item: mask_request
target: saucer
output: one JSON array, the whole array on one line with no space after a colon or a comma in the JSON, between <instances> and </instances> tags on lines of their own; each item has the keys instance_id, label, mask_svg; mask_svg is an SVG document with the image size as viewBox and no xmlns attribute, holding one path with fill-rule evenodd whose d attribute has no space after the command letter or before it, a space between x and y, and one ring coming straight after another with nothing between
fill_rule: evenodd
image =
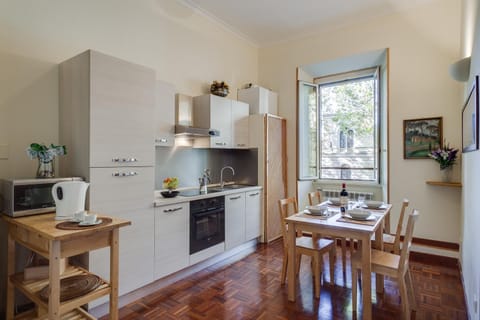
<instances>
[{"instance_id":1,"label":"saucer","mask_svg":"<svg viewBox=\"0 0 480 320\"><path fill-rule=\"evenodd\" d=\"M97 225L101 223L102 223L102 219L97 219L95 222L91 223L89 223L85 221L79 223L79 226L92 226Z\"/></svg>"}]
</instances>

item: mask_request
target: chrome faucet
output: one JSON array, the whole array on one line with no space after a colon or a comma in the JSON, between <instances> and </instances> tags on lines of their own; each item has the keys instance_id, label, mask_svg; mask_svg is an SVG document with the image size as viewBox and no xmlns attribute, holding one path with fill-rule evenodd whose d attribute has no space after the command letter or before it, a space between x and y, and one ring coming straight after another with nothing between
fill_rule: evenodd
<instances>
[{"instance_id":1,"label":"chrome faucet","mask_svg":"<svg viewBox=\"0 0 480 320\"><path fill-rule=\"evenodd\" d=\"M231 170L233 175L235 175L235 169L234 171L233 167L229 166L226 166L221 169L220 178L220 188L223 188L225 184L225 181L223 179L223 172L225 169L229 169Z\"/></svg>"},{"instance_id":2,"label":"chrome faucet","mask_svg":"<svg viewBox=\"0 0 480 320\"><path fill-rule=\"evenodd\" d=\"M200 192L208 193L207 192L207 184L211 182L210 173L210 169L204 169L204 171L202 175L203 176L199 178L199 184Z\"/></svg>"}]
</instances>

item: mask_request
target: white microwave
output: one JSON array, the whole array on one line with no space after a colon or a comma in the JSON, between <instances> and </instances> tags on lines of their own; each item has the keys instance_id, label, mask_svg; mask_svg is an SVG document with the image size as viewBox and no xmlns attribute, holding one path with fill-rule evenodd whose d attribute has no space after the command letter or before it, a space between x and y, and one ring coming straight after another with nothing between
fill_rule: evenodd
<instances>
[{"instance_id":1,"label":"white microwave","mask_svg":"<svg viewBox=\"0 0 480 320\"><path fill-rule=\"evenodd\" d=\"M18 217L45 213L55 211L55 202L50 191L55 183L65 181L81 181L84 179L77 177L70 177L68 178L56 178L34 179L6 179L0 180L0 212L12 217Z\"/></svg>"}]
</instances>

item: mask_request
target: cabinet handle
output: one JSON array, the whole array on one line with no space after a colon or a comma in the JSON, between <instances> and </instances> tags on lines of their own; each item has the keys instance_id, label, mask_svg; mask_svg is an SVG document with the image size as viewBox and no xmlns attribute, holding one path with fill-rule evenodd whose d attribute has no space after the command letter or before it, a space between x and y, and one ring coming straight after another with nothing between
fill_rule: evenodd
<instances>
[{"instance_id":1,"label":"cabinet handle","mask_svg":"<svg viewBox=\"0 0 480 320\"><path fill-rule=\"evenodd\" d=\"M259 192L255 192L257 193L252 193L248 195L252 197L252 196L256 196L259 195Z\"/></svg>"},{"instance_id":2,"label":"cabinet handle","mask_svg":"<svg viewBox=\"0 0 480 320\"><path fill-rule=\"evenodd\" d=\"M232 200L236 200L241 198L241 196L237 196L235 197L231 197L228 199Z\"/></svg>"},{"instance_id":3,"label":"cabinet handle","mask_svg":"<svg viewBox=\"0 0 480 320\"><path fill-rule=\"evenodd\" d=\"M181 207L175 207L177 208L165 209L162 211L165 213L169 213L181 210L183 208Z\"/></svg>"},{"instance_id":4,"label":"cabinet handle","mask_svg":"<svg viewBox=\"0 0 480 320\"><path fill-rule=\"evenodd\" d=\"M214 144L221 146L225 146L228 144L225 142L217 142Z\"/></svg>"},{"instance_id":5,"label":"cabinet handle","mask_svg":"<svg viewBox=\"0 0 480 320\"><path fill-rule=\"evenodd\" d=\"M129 172L116 172L112 173L112 176L117 177L127 177L134 176L138 175L138 173L133 171Z\"/></svg>"},{"instance_id":6,"label":"cabinet handle","mask_svg":"<svg viewBox=\"0 0 480 320\"><path fill-rule=\"evenodd\" d=\"M155 139L155 142L160 143L167 143L168 141L168 139L166 138L162 138L158 139Z\"/></svg>"},{"instance_id":7,"label":"cabinet handle","mask_svg":"<svg viewBox=\"0 0 480 320\"><path fill-rule=\"evenodd\" d=\"M134 158L114 158L113 157L112 162L120 163L121 161L121 163L138 162L138 159Z\"/></svg>"}]
</instances>

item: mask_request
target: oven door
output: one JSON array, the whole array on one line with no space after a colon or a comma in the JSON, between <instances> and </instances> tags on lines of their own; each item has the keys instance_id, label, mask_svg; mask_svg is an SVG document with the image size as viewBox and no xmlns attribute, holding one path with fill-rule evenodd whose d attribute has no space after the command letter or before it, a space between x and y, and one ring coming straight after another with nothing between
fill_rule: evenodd
<instances>
[{"instance_id":1,"label":"oven door","mask_svg":"<svg viewBox=\"0 0 480 320\"><path fill-rule=\"evenodd\" d=\"M191 213L190 220L190 255L219 243L224 242L225 238L224 208L203 212Z\"/></svg>"}]
</instances>

